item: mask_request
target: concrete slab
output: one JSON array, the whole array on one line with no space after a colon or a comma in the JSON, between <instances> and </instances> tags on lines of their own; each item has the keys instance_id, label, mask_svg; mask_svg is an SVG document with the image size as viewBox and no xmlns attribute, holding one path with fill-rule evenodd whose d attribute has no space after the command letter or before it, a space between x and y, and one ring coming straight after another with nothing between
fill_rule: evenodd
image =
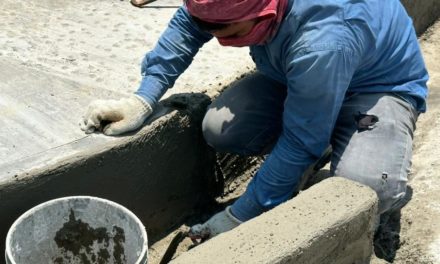
<instances>
[{"instance_id":1,"label":"concrete slab","mask_svg":"<svg viewBox=\"0 0 440 264\"><path fill-rule=\"evenodd\" d=\"M12 180L14 176L22 172L44 166L49 160L53 163L64 158L72 152L76 154L96 147L103 142L114 142L115 139L101 137L86 144L84 149L76 149L57 151L52 150L87 138L78 128L77 124L90 100L104 98L119 98L136 91L140 77L140 62L145 53L152 49L158 37L181 2L177 0L163 0L144 9L133 8L129 3L115 0L103 2L69 1L62 3L50 0L21 2L6 0L0 2L0 70L2 98L0 102L2 109L2 118L0 122L0 183ZM226 83L249 70L251 63L247 49L230 48L221 50L215 40L204 47L189 70L184 74L164 98L176 93L201 92L214 96ZM28 157L45 156L48 160L37 164L27 163ZM223 60L212 59L218 57Z\"/></svg>"},{"instance_id":2,"label":"concrete slab","mask_svg":"<svg viewBox=\"0 0 440 264\"><path fill-rule=\"evenodd\" d=\"M6 183L16 176L31 169L42 168L51 164L55 164L70 155L81 153L89 148L91 144L81 144L82 139L86 141L87 137L78 127L78 122L81 114L78 110L87 105L89 98L98 96L107 97L116 97L122 95L115 92L83 86L75 81L64 79L52 74L27 67L13 59L0 57L0 88L2 95L0 99L0 112L2 117L0 121L0 184ZM90 141L96 146L105 142L109 143L118 139L101 136L91 136L97 140Z\"/></svg>"},{"instance_id":3,"label":"concrete slab","mask_svg":"<svg viewBox=\"0 0 440 264\"><path fill-rule=\"evenodd\" d=\"M258 217L243 224L229 232L220 235L191 250L170 262L174 264L199 263L266 263L270 264L285 263L336 263L341 264L368 263L372 252L372 242L377 209L377 194L369 188L343 178L333 177L322 182L301 193L293 199Z\"/></svg>"},{"instance_id":4,"label":"concrete slab","mask_svg":"<svg viewBox=\"0 0 440 264\"><path fill-rule=\"evenodd\" d=\"M76 0L61 2L53 0L35 0L25 1L1 0L0 5L0 57L17 58L22 63L36 69L42 69L65 78L105 90L111 90L124 93L130 93L136 89L140 78L140 63L145 53L153 48L158 38L177 8L182 4L182 0L161 0L153 3L142 9L135 8L126 1L115 0L101 1L90 1ZM225 81L223 78L235 77L249 66L253 67L246 48L235 48L219 49L219 44L214 40L203 47L194 62L178 81L171 93L208 90Z\"/></svg>"}]
</instances>

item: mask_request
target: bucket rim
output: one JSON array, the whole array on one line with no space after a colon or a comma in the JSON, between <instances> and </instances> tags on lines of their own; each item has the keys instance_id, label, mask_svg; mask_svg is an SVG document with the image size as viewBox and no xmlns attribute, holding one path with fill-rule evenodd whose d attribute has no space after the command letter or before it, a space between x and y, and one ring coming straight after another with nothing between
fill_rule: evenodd
<instances>
[{"instance_id":1,"label":"bucket rim","mask_svg":"<svg viewBox=\"0 0 440 264\"><path fill-rule=\"evenodd\" d=\"M44 202L33 207L28 210L15 220L9 229L7 234L5 247L6 247L5 253L6 261L10 261L11 264L18 264L12 256L11 247L10 245L12 237L12 233L16 228L19 223L36 211L40 210L42 207L46 207L53 204L57 203L61 201L79 199L88 199L106 203L117 208L121 210L134 220L140 227L141 235L143 239L142 251L135 263L135 264L139 264L143 261L148 258L148 240L147 233L145 227L140 220L135 214L125 207L117 203L107 199L94 196L87 196L81 195L79 196L68 196L54 199Z\"/></svg>"}]
</instances>

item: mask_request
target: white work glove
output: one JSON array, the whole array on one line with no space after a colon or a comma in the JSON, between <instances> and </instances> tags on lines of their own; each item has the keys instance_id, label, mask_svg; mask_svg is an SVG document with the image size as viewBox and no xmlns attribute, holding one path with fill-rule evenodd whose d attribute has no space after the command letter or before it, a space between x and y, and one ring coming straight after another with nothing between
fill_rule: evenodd
<instances>
[{"instance_id":1,"label":"white work glove","mask_svg":"<svg viewBox=\"0 0 440 264\"><path fill-rule=\"evenodd\" d=\"M153 111L152 107L139 96L137 95L131 95L130 97L117 100L98 100L91 102L85 115L80 122L81 131L82 129L86 133L92 133L97 130L101 130L106 135L116 135L137 129L142 125L145 120Z\"/></svg>"},{"instance_id":2,"label":"white work glove","mask_svg":"<svg viewBox=\"0 0 440 264\"><path fill-rule=\"evenodd\" d=\"M207 239L211 238L219 234L230 230L236 227L242 223L242 222L232 215L229 205L225 210L218 213L211 217L209 220L202 224L199 224L192 226L188 234L188 236L194 241L201 239L203 243L203 241Z\"/></svg>"}]
</instances>

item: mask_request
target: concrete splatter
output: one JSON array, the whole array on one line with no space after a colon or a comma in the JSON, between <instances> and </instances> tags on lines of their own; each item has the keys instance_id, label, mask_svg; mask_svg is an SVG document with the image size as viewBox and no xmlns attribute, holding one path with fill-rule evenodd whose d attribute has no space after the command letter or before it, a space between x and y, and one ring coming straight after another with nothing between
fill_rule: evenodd
<instances>
[{"instance_id":1,"label":"concrete splatter","mask_svg":"<svg viewBox=\"0 0 440 264\"><path fill-rule=\"evenodd\" d=\"M124 250L125 236L124 230L117 226L113 226L113 233L109 233L105 227L92 228L89 224L84 222L80 219L76 219L73 210L70 210L69 221L65 222L62 228L57 231L54 239L57 245L61 250L61 256L57 256L53 258L54 263L59 264L70 263L74 260L86 264L98 263L99 264L111 263L122 264L126 263L126 259Z\"/></svg>"}]
</instances>

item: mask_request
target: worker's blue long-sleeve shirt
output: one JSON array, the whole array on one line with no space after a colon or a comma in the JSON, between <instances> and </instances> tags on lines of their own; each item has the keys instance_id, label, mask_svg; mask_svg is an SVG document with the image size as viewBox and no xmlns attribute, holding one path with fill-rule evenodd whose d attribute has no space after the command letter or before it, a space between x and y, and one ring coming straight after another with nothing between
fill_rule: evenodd
<instances>
[{"instance_id":1,"label":"worker's blue long-sleeve shirt","mask_svg":"<svg viewBox=\"0 0 440 264\"><path fill-rule=\"evenodd\" d=\"M419 112L425 111L425 101L427 94L426 84L428 76L411 20L398 0L367 0L363 1L341 0L289 0L289 6L277 33L268 44L250 47L250 52L258 70L264 74L285 84L288 90L283 117L283 130L276 145L249 185L247 191L232 207L232 211L240 220L247 220L277 205L290 197L301 176L306 169L329 145L331 134L346 93L351 92L369 93L374 92L391 92L399 94L415 106ZM147 54L142 64L143 79L137 93L154 105L189 65L201 46L212 38L211 34L201 31L193 22L183 6L177 12L154 49Z\"/></svg>"}]
</instances>

